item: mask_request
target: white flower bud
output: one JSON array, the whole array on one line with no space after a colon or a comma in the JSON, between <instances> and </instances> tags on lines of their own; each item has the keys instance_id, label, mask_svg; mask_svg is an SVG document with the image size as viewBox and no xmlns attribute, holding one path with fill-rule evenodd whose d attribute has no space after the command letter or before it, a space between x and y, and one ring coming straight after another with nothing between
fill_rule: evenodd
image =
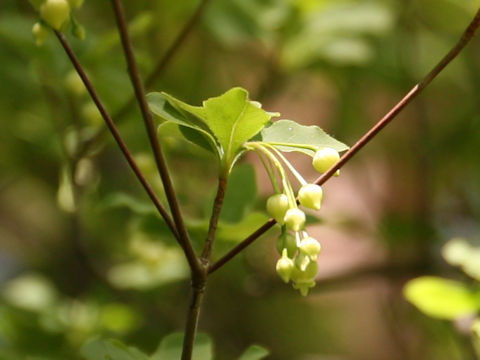
<instances>
[{"instance_id":1,"label":"white flower bud","mask_svg":"<svg viewBox=\"0 0 480 360\"><path fill-rule=\"evenodd\" d=\"M284 194L275 194L277 195L270 196L267 201L266 206L267 211L269 215L273 217L279 224L283 225L284 221L284 217L289 207L288 197Z\"/></svg>"},{"instance_id":2,"label":"white flower bud","mask_svg":"<svg viewBox=\"0 0 480 360\"><path fill-rule=\"evenodd\" d=\"M315 154L312 163L313 167L320 173L323 173L327 171L340 159L340 155L335 149L326 147L318 150Z\"/></svg>"},{"instance_id":3,"label":"white flower bud","mask_svg":"<svg viewBox=\"0 0 480 360\"><path fill-rule=\"evenodd\" d=\"M323 191L320 185L312 184L306 184L300 188L298 193L298 197L300 204L308 208L318 210L320 209L323 197Z\"/></svg>"},{"instance_id":4,"label":"white flower bud","mask_svg":"<svg viewBox=\"0 0 480 360\"><path fill-rule=\"evenodd\" d=\"M309 257L312 261L316 261L319 254L321 250L321 246L319 242L315 239L311 237L305 237L301 242L299 248L301 252Z\"/></svg>"},{"instance_id":5,"label":"white flower bud","mask_svg":"<svg viewBox=\"0 0 480 360\"><path fill-rule=\"evenodd\" d=\"M40 14L41 18L56 30L60 30L64 24L68 21L70 14L70 7L69 3L65 0L47 0L40 8Z\"/></svg>"},{"instance_id":6,"label":"white flower bud","mask_svg":"<svg viewBox=\"0 0 480 360\"><path fill-rule=\"evenodd\" d=\"M282 256L277 262L276 266L276 270L277 274L281 277L284 282L287 283L289 282L294 268L294 263L292 259L288 258L286 249L284 249L282 255Z\"/></svg>"},{"instance_id":7,"label":"white flower bud","mask_svg":"<svg viewBox=\"0 0 480 360\"><path fill-rule=\"evenodd\" d=\"M287 210L284 217L284 221L288 229L292 230L293 231L298 231L302 230L305 224L306 218L305 213L301 210L297 208L292 208Z\"/></svg>"}]
</instances>

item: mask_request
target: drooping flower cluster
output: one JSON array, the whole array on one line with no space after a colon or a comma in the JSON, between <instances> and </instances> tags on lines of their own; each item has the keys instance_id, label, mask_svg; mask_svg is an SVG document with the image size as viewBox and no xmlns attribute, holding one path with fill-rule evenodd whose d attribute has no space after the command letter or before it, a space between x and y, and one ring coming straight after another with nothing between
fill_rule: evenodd
<instances>
[{"instance_id":1,"label":"drooping flower cluster","mask_svg":"<svg viewBox=\"0 0 480 360\"><path fill-rule=\"evenodd\" d=\"M318 269L317 259L321 249L320 243L314 238L309 235L305 229L306 216L304 211L299 206L309 209L320 210L324 192L321 186L306 182L298 172L276 147L267 143L253 142L248 145L249 149L256 151L262 160L271 180L276 193L267 199L266 208L268 213L276 222L282 226L281 234L277 242L277 249L281 257L277 262L276 267L277 274L287 283L291 281L294 288L300 291L302 295L306 296L311 288L315 286L315 279ZM335 149L324 147L315 150L312 165L320 173L325 172L340 159L339 153ZM287 167L301 185L296 196L283 165ZM281 179L280 186L277 177Z\"/></svg>"}]
</instances>

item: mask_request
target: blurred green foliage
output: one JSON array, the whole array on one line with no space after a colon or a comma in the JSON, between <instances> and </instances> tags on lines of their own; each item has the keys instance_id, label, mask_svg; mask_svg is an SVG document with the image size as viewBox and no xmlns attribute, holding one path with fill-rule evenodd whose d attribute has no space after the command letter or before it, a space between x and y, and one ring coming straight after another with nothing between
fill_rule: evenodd
<instances>
[{"instance_id":1,"label":"blurred green foliage","mask_svg":"<svg viewBox=\"0 0 480 360\"><path fill-rule=\"evenodd\" d=\"M38 18L27 0L2 0L0 7L0 277L0 359L76 359L80 348L90 337L115 338L142 350L132 350L109 340L97 340L97 346L128 354L153 354L166 335L183 328L188 296L187 267L175 242L141 190L108 135L79 159L76 152L103 127L95 108L71 72L71 66L53 35L40 47L36 47L30 30ZM358 182L358 194L377 189L382 195L371 199L378 211L373 230L366 234L388 253L382 284L366 285L363 281L322 288L305 301L283 287L274 275L275 246L267 235L213 277L200 325L213 339L201 338L218 359L238 358L254 342L270 349L272 359L323 359L329 357L357 359L464 359L471 355L464 336L451 325L429 319L406 305L399 290L404 282L420 272L458 278L462 276L441 265L439 244L456 234L478 239L480 212L480 166L477 147L480 140L480 52L477 39L403 115L346 167ZM148 91L166 91L192 105L237 85L248 89L252 99L281 112L283 117L316 124L351 145L451 48L479 5L479 0L211 0L202 17L163 75ZM87 0L76 16L88 33L84 42L67 35L108 108L114 114L132 95L109 2ZM163 142L195 246L200 247L207 229L217 167L211 154L176 138L165 136ZM142 75L150 73L195 9L199 1L124 1ZM242 164L233 174L219 230L219 242L214 254L217 258L266 220L252 167ZM136 107L131 109L120 123L120 130L160 195L161 189ZM371 165L383 184L370 183L364 169ZM262 358L266 350L258 349L240 359ZM343 230L350 237L356 237L354 226ZM341 224L356 224L346 214ZM400 276L389 276L391 269L400 269ZM347 248L345 257L354 256Z\"/></svg>"},{"instance_id":2,"label":"blurred green foliage","mask_svg":"<svg viewBox=\"0 0 480 360\"><path fill-rule=\"evenodd\" d=\"M480 263L479 259L480 253L480 247L476 246L471 246L464 238L452 238L442 247L442 254L445 260L451 265L460 267L464 273L472 279L464 279L463 282L451 280L439 277L427 276L420 277L412 280L407 283L404 289L404 293L406 298L423 312L428 315L435 318L457 321L464 318L471 329L472 342L477 356L480 356L480 334L478 331L480 320L477 315L480 309Z\"/></svg>"}]
</instances>

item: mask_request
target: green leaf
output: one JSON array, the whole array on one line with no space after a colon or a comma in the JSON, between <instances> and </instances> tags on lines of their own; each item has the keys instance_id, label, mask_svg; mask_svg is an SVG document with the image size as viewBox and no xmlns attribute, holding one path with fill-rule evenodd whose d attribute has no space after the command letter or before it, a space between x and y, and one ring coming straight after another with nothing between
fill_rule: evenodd
<instances>
[{"instance_id":1,"label":"green leaf","mask_svg":"<svg viewBox=\"0 0 480 360\"><path fill-rule=\"evenodd\" d=\"M180 359L182 351L184 333L173 333L163 338L158 348L152 356L150 360L169 360ZM212 342L208 335L201 333L196 335L192 358L195 360L213 360L213 347Z\"/></svg>"},{"instance_id":2,"label":"green leaf","mask_svg":"<svg viewBox=\"0 0 480 360\"><path fill-rule=\"evenodd\" d=\"M163 95L168 101L178 112L182 114L192 122L197 122L199 119L204 121L206 116L203 107L195 106L190 105L166 93L162 92L161 95ZM205 126L203 122L198 122L198 126L202 127L208 130Z\"/></svg>"},{"instance_id":3,"label":"green leaf","mask_svg":"<svg viewBox=\"0 0 480 360\"><path fill-rule=\"evenodd\" d=\"M147 99L151 111L156 115L168 122L172 122L180 126L181 128L190 129L183 133L187 140L191 141L200 146L212 150L218 147L214 136L204 121L204 113L203 108L189 105L165 93L151 93L147 95ZM193 137L193 130L201 134L204 139L200 142L197 137Z\"/></svg>"},{"instance_id":4,"label":"green leaf","mask_svg":"<svg viewBox=\"0 0 480 360\"><path fill-rule=\"evenodd\" d=\"M218 97L211 98L203 102L206 116L205 120L223 148L224 165L230 167L241 150L243 144L255 135L260 132L265 125L275 114L269 113L255 105L248 98L248 92L244 89L236 87L230 90Z\"/></svg>"},{"instance_id":5,"label":"green leaf","mask_svg":"<svg viewBox=\"0 0 480 360\"><path fill-rule=\"evenodd\" d=\"M453 320L459 317L474 313L480 308L480 303L479 294L475 292L459 282L431 276L425 276L409 281L404 289L404 294L406 298L423 312L428 315L436 318Z\"/></svg>"},{"instance_id":6,"label":"green leaf","mask_svg":"<svg viewBox=\"0 0 480 360\"><path fill-rule=\"evenodd\" d=\"M209 130L204 121L205 115L203 109L204 108L192 106L181 101L168 94L155 92L147 94L147 99L150 109L154 114L167 121L171 121L181 125L205 131L209 134Z\"/></svg>"},{"instance_id":7,"label":"green leaf","mask_svg":"<svg viewBox=\"0 0 480 360\"><path fill-rule=\"evenodd\" d=\"M257 193L255 170L251 165L238 165L232 172L229 179L223 206L221 213L220 220L226 222L234 223L242 220L247 212L249 211L256 201Z\"/></svg>"},{"instance_id":8,"label":"green leaf","mask_svg":"<svg viewBox=\"0 0 480 360\"><path fill-rule=\"evenodd\" d=\"M270 126L265 128L261 133L263 142L277 144L277 148L282 151L287 152L295 151L304 153L310 156L314 155L316 152L308 147L320 148L321 147L330 147L340 152L348 149L349 147L325 133L322 129L317 126L304 126L290 120L280 120L275 122Z\"/></svg>"},{"instance_id":9,"label":"green leaf","mask_svg":"<svg viewBox=\"0 0 480 360\"><path fill-rule=\"evenodd\" d=\"M206 147L205 142L193 134L193 130L200 133L209 144L211 148L216 150L222 163L221 172L228 173L238 156L243 152L242 145L261 131L271 118L279 115L275 113L269 113L262 109L259 104L248 99L248 92L244 89L236 87L217 97L211 98L203 102L203 107L189 105L165 93L148 93L148 100L151 111L166 121L175 123L181 127L189 128L182 133L187 139L202 147Z\"/></svg>"},{"instance_id":10,"label":"green leaf","mask_svg":"<svg viewBox=\"0 0 480 360\"><path fill-rule=\"evenodd\" d=\"M93 339L86 343L81 349L81 356L87 360L149 360L148 356L137 349L126 345L117 340L111 339L106 340L102 339Z\"/></svg>"},{"instance_id":11,"label":"green leaf","mask_svg":"<svg viewBox=\"0 0 480 360\"><path fill-rule=\"evenodd\" d=\"M268 354L269 356L269 351L263 347L258 345L251 345L239 358L238 360L259 360L265 358Z\"/></svg>"},{"instance_id":12,"label":"green leaf","mask_svg":"<svg viewBox=\"0 0 480 360\"><path fill-rule=\"evenodd\" d=\"M210 152L213 152L211 141L201 132L189 127L179 125L172 122L168 121L159 125L158 130L159 136L164 137L168 136L173 137L177 137L186 139L187 141L200 147Z\"/></svg>"}]
</instances>

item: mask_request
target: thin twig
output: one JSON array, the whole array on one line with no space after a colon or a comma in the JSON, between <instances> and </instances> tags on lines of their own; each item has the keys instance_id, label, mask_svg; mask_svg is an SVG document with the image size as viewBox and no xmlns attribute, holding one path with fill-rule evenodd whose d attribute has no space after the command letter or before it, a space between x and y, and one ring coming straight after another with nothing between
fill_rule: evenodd
<instances>
[{"instance_id":1,"label":"thin twig","mask_svg":"<svg viewBox=\"0 0 480 360\"><path fill-rule=\"evenodd\" d=\"M201 17L206 6L210 0L202 0L198 6L193 14L188 21L184 26L179 34L171 45L167 50L162 58L148 77L145 82L147 88L150 88L155 82L158 78L162 76L170 63L180 48L191 33L196 24Z\"/></svg>"},{"instance_id":2,"label":"thin twig","mask_svg":"<svg viewBox=\"0 0 480 360\"><path fill-rule=\"evenodd\" d=\"M206 7L210 0L202 0L191 16L185 24L177 36L161 58L159 60L145 82L145 88L150 89L161 77L165 72L175 56L186 41L205 10ZM132 96L126 101L124 105L113 114L113 118L117 123L123 119L129 112L132 107L135 103L135 96ZM87 153L91 147L92 147L103 139L105 135L105 129L100 129L90 140L85 143L81 151L82 154Z\"/></svg>"},{"instance_id":3,"label":"thin twig","mask_svg":"<svg viewBox=\"0 0 480 360\"><path fill-rule=\"evenodd\" d=\"M256 240L262 235L276 224L276 222L274 219L270 219L260 227L248 237L240 243L225 255L210 266L208 271L210 275L211 274L241 252Z\"/></svg>"},{"instance_id":4,"label":"thin twig","mask_svg":"<svg viewBox=\"0 0 480 360\"><path fill-rule=\"evenodd\" d=\"M339 161L335 164L325 173L314 182L320 186L327 181L331 177L362 148L368 143L388 124L415 98L434 80L452 60L455 59L473 37L480 24L480 8L474 18L464 32L462 36L457 43L424 78L424 79L414 86L401 101L396 104L383 118L379 121L353 146L343 155Z\"/></svg>"},{"instance_id":5,"label":"thin twig","mask_svg":"<svg viewBox=\"0 0 480 360\"><path fill-rule=\"evenodd\" d=\"M220 177L218 184L217 193L214 202L212 212L210 219L208 234L200 260L202 264L202 273L192 274L192 280L191 285L192 293L191 304L188 311L183 344L182 360L192 360L193 347L199 320L201 305L206 287L208 271L207 271L212 249L216 234L219 219L225 195L227 184L227 179Z\"/></svg>"},{"instance_id":6,"label":"thin twig","mask_svg":"<svg viewBox=\"0 0 480 360\"><path fill-rule=\"evenodd\" d=\"M220 215L221 209L223 205L227 184L227 179L219 178L217 193L214 202L211 216L210 220L208 233L204 248L201 256L201 260L204 265L208 263L211 253L215 237L219 219Z\"/></svg>"},{"instance_id":7,"label":"thin twig","mask_svg":"<svg viewBox=\"0 0 480 360\"><path fill-rule=\"evenodd\" d=\"M464 32L462 36L457 43L423 79L411 89L403 99L399 102L379 121L353 146L342 156L340 160L321 176L315 180L315 184L322 185L335 174L337 170L347 163L356 153L368 143L414 99L424 89L431 83L453 59L455 59L473 37L480 24L480 8L473 19ZM209 267L209 274L215 271L238 254L245 248L252 243L275 224L275 220L271 219L253 233L216 262Z\"/></svg>"},{"instance_id":8,"label":"thin twig","mask_svg":"<svg viewBox=\"0 0 480 360\"><path fill-rule=\"evenodd\" d=\"M198 284L192 283L192 288L193 292L191 302L188 313L187 318L187 323L186 323L181 360L191 360L192 358L194 343L197 330L201 307L202 302L205 291L206 277L204 277L202 281Z\"/></svg>"},{"instance_id":9,"label":"thin twig","mask_svg":"<svg viewBox=\"0 0 480 360\"><path fill-rule=\"evenodd\" d=\"M176 227L181 240L181 244L192 271L197 272L202 270L194 250L181 214L174 188L171 179L158 139L154 122L153 116L149 109L144 88L135 58L131 41L127 27L127 23L123 6L120 0L111 0L114 11L118 29L120 34L122 46L124 51L128 67L128 71L131 79L137 101L140 108L158 170L164 186L165 192Z\"/></svg>"},{"instance_id":10,"label":"thin twig","mask_svg":"<svg viewBox=\"0 0 480 360\"><path fill-rule=\"evenodd\" d=\"M67 54L78 74L82 80L90 95L102 116L107 126L114 138L128 163L157 209L176 238L180 239L174 224L168 213L163 206L150 185L136 163L129 149L119 133L117 128L102 102L79 61L63 34L55 30L54 31L56 35Z\"/></svg>"}]
</instances>

